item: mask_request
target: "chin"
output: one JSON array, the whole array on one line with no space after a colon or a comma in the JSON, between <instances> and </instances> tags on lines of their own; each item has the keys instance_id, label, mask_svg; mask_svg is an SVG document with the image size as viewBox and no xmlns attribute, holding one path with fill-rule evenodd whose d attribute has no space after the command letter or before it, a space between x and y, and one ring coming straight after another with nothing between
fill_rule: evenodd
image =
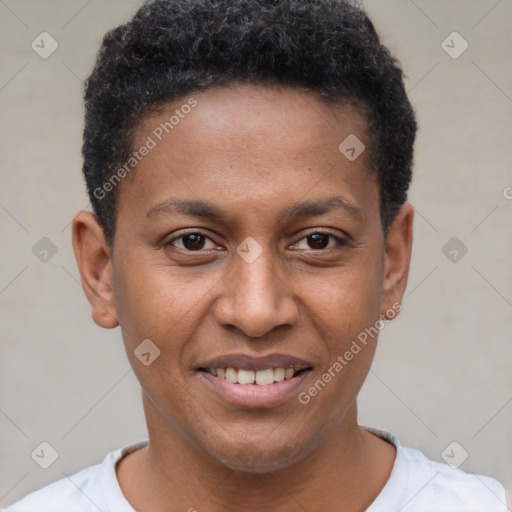
<instances>
[{"instance_id":1,"label":"chin","mask_svg":"<svg viewBox=\"0 0 512 512\"><path fill-rule=\"evenodd\" d=\"M305 444L298 441L289 441L294 437L289 437L281 442L277 440L273 443L269 443L269 439L266 435L263 439L249 441L245 440L236 443L235 439L225 439L226 444L222 443L218 443L210 447L204 446L207 452L215 461L232 470L249 473L267 473L288 468L300 460L305 456Z\"/></svg>"}]
</instances>

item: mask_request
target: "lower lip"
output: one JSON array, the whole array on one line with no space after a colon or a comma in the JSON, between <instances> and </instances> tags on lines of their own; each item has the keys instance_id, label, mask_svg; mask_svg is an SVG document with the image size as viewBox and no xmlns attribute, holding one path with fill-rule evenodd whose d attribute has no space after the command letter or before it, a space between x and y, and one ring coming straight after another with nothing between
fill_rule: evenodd
<instances>
[{"instance_id":1,"label":"lower lip","mask_svg":"<svg viewBox=\"0 0 512 512\"><path fill-rule=\"evenodd\" d=\"M238 407L253 408L274 407L279 405L297 394L298 389L309 374L311 370L307 370L301 372L292 378L268 385L246 384L233 383L223 378L216 377L207 372L201 371L198 372L199 376L207 385L221 396L226 401Z\"/></svg>"}]
</instances>

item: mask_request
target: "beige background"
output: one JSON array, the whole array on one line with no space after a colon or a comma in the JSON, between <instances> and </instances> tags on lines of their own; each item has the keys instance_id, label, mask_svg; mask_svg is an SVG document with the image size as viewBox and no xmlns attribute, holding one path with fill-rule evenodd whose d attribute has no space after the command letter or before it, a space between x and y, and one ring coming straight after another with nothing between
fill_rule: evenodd
<instances>
[{"instance_id":1,"label":"beige background","mask_svg":"<svg viewBox=\"0 0 512 512\"><path fill-rule=\"evenodd\" d=\"M512 169L512 85L511 50L512 2L508 0L414 0L368 0L364 2L385 41L401 61L408 76L406 83L420 123L414 182L409 198L417 210L413 259L403 314L383 330L375 363L360 397L360 422L394 432L405 445L419 448L435 460L455 440L470 454L461 469L492 475L512 489L512 199ZM0 505L9 504L34 489L101 460L107 452L146 436L139 387L128 365L118 330L106 331L94 325L81 287L70 241L70 221L75 213L88 205L81 176L82 81L90 72L103 32L129 18L140 3L134 0L0 0L0 36L2 43L0 74L0 184L0 322L1 328L0 389ZM45 30L60 44L56 52L44 61L31 49L31 42ZM57 450L59 457L49 469L42 470L29 455L44 440ZM455 30L470 44L458 59L450 58L440 44ZM456 264L447 258L441 248L456 236L469 250ZM42 237L48 237L59 251L45 264L31 250Z\"/></svg>"}]
</instances>

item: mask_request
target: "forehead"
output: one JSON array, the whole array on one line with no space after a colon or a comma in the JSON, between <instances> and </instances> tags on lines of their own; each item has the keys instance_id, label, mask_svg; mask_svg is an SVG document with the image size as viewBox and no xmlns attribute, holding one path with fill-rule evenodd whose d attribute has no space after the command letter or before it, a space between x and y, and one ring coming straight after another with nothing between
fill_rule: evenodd
<instances>
[{"instance_id":1,"label":"forehead","mask_svg":"<svg viewBox=\"0 0 512 512\"><path fill-rule=\"evenodd\" d=\"M370 169L368 154L365 150L355 159L348 158L344 141L360 143L355 149L360 152L367 142L367 123L361 112L354 105L329 105L319 101L313 93L295 89L262 87L251 85L238 85L206 92L196 93L165 106L143 119L135 133L134 148L142 147L151 139L153 148L137 165L126 191L131 207L134 199L144 203L149 209L172 196L215 203L222 198L222 203L233 208L248 208L251 202L256 210L265 211L269 203L284 205L285 199L313 199L316 193L332 196L339 191L348 204L364 203L364 199L355 197L376 182Z\"/></svg>"},{"instance_id":2,"label":"forehead","mask_svg":"<svg viewBox=\"0 0 512 512\"><path fill-rule=\"evenodd\" d=\"M202 140L208 141L216 137L228 138L238 143L241 148L259 139L264 143L275 134L280 136L276 139L284 148L288 139L293 144L301 140L305 151L313 144L319 151L324 144L319 144L319 138L323 139L327 145L334 141L337 150L340 137L356 133L362 140L367 137L367 122L362 108L349 100L339 103L328 103L321 101L316 93L300 89L281 86L259 86L251 84L238 84L218 89L194 93L152 111L150 115L143 116L136 133L136 142L143 142L144 137L151 133L160 142L171 137L178 142L185 136L191 135L185 128L193 129L196 136L195 144L200 148ZM292 149L296 152L301 150L294 145ZM328 131L332 134L333 138L327 136Z\"/></svg>"}]
</instances>

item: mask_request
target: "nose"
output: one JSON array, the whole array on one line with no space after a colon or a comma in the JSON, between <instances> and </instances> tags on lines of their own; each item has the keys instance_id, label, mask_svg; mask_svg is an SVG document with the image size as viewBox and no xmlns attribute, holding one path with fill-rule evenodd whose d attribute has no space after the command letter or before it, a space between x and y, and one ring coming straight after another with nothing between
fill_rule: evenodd
<instances>
[{"instance_id":1,"label":"nose","mask_svg":"<svg viewBox=\"0 0 512 512\"><path fill-rule=\"evenodd\" d=\"M261 256L251 263L248 263L236 255L233 269L228 275L224 282L224 287L214 306L214 317L217 323L224 327L233 326L241 330L249 337L260 338L279 326L292 325L297 322L299 313L297 304L293 296L293 292L283 278L278 277L270 259L264 256L265 252L269 253L268 248Z\"/></svg>"}]
</instances>

